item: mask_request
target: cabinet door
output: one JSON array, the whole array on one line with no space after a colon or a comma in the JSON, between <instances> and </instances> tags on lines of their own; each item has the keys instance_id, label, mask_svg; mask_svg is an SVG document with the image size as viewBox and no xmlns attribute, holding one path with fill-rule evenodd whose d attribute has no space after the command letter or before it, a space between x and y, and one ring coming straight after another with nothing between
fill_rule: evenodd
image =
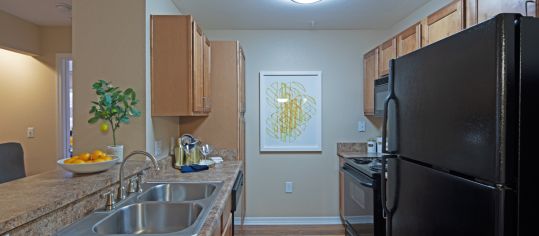
<instances>
[{"instance_id":1,"label":"cabinet door","mask_svg":"<svg viewBox=\"0 0 539 236\"><path fill-rule=\"evenodd\" d=\"M232 224L233 224L231 215L233 214L224 212L223 214L227 214L229 215L228 220L224 226L222 234L222 236L232 236Z\"/></svg>"},{"instance_id":2,"label":"cabinet door","mask_svg":"<svg viewBox=\"0 0 539 236\"><path fill-rule=\"evenodd\" d=\"M374 115L374 82L378 77L378 48L376 48L364 55L363 65L364 69L364 115Z\"/></svg>"},{"instance_id":3,"label":"cabinet door","mask_svg":"<svg viewBox=\"0 0 539 236\"><path fill-rule=\"evenodd\" d=\"M401 33L397 36L397 57L399 57L405 55L418 49L421 47L421 25L422 24L418 23L413 26L407 29Z\"/></svg>"},{"instance_id":4,"label":"cabinet door","mask_svg":"<svg viewBox=\"0 0 539 236\"><path fill-rule=\"evenodd\" d=\"M341 169L344 163L344 158L340 158L339 156L339 211L341 219L342 220L344 220L344 174L342 170Z\"/></svg>"},{"instance_id":5,"label":"cabinet door","mask_svg":"<svg viewBox=\"0 0 539 236\"><path fill-rule=\"evenodd\" d=\"M466 17L467 21L466 23L467 27L469 27L487 20L492 18L498 14L503 13L519 13L523 15L537 16L536 11L537 10L536 5L539 1L534 2L528 2L525 0L466 0ZM526 6L528 11L526 14Z\"/></svg>"},{"instance_id":6,"label":"cabinet door","mask_svg":"<svg viewBox=\"0 0 539 236\"><path fill-rule=\"evenodd\" d=\"M396 38L393 38L383 43L379 48L379 76L385 75L389 74L389 61L396 58L396 53L397 49L396 42Z\"/></svg>"},{"instance_id":7,"label":"cabinet door","mask_svg":"<svg viewBox=\"0 0 539 236\"><path fill-rule=\"evenodd\" d=\"M204 66L204 56L203 58L204 44L203 33L200 27L193 20L193 99L193 111L199 113L204 112Z\"/></svg>"},{"instance_id":8,"label":"cabinet door","mask_svg":"<svg viewBox=\"0 0 539 236\"><path fill-rule=\"evenodd\" d=\"M204 41L203 56L204 60L203 87L204 88L203 95L204 93L203 99L204 111L206 112L210 112L211 110L211 44L209 40L208 40L206 36L204 36Z\"/></svg>"},{"instance_id":9,"label":"cabinet door","mask_svg":"<svg viewBox=\"0 0 539 236\"><path fill-rule=\"evenodd\" d=\"M448 5L427 17L422 23L423 33L423 46L428 45L452 35L460 31L464 28L465 23L463 0L456 0Z\"/></svg>"},{"instance_id":10,"label":"cabinet door","mask_svg":"<svg viewBox=\"0 0 539 236\"><path fill-rule=\"evenodd\" d=\"M240 46L239 48L239 52L238 59L239 59L238 63L238 67L239 73L238 71L239 77L239 94L240 106L240 110L241 114L246 112L245 91L245 58L243 50Z\"/></svg>"}]
</instances>

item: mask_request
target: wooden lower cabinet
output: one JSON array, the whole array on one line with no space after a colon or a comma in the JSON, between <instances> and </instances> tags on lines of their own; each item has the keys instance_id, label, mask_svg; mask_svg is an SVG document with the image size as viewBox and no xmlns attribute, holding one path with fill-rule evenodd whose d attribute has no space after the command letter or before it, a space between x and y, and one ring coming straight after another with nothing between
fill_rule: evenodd
<instances>
[{"instance_id":1,"label":"wooden lower cabinet","mask_svg":"<svg viewBox=\"0 0 539 236\"><path fill-rule=\"evenodd\" d=\"M217 227L216 226L212 235L213 236L232 236L233 234L233 226L232 224L234 223L233 216L231 212L232 202L232 198L231 200L232 195L229 195L229 196L226 202L220 217L219 218L219 223Z\"/></svg>"},{"instance_id":2,"label":"wooden lower cabinet","mask_svg":"<svg viewBox=\"0 0 539 236\"><path fill-rule=\"evenodd\" d=\"M224 228L223 228L221 236L232 236L233 234L233 228L232 224L233 224L232 214L230 212L228 218L228 219L225 225L224 223Z\"/></svg>"},{"instance_id":3,"label":"wooden lower cabinet","mask_svg":"<svg viewBox=\"0 0 539 236\"><path fill-rule=\"evenodd\" d=\"M339 156L339 212L341 220L342 221L344 222L344 174L342 170L342 166L344 165L344 158L340 158Z\"/></svg>"}]
</instances>

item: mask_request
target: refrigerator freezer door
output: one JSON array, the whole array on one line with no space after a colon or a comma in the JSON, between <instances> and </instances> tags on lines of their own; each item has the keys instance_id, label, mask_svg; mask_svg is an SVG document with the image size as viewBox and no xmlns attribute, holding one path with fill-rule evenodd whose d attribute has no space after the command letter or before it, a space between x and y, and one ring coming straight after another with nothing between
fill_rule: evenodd
<instances>
[{"instance_id":1,"label":"refrigerator freezer door","mask_svg":"<svg viewBox=\"0 0 539 236\"><path fill-rule=\"evenodd\" d=\"M504 220L497 214L503 210L498 207L505 191L496 189L496 188L471 181L400 159L390 159L389 163L388 182L388 206L394 209L391 219L392 229L391 236L469 236L497 236L501 229L498 220ZM399 181L397 188L395 180Z\"/></svg>"},{"instance_id":2,"label":"refrigerator freezer door","mask_svg":"<svg viewBox=\"0 0 539 236\"><path fill-rule=\"evenodd\" d=\"M515 159L512 155L516 152L514 132L517 128L517 104L513 98L517 97L515 81L515 28L514 21L518 16L507 14L481 24L397 59L395 63L394 87L398 107L398 155L440 168L494 183L506 183L510 186L515 186L514 180L507 179L506 168L514 168Z\"/></svg>"}]
</instances>

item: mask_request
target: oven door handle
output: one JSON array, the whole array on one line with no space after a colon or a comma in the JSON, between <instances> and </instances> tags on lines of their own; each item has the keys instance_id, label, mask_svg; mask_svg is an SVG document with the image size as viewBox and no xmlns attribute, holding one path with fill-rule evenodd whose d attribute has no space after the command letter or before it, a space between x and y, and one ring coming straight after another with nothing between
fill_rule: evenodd
<instances>
[{"instance_id":1,"label":"oven door handle","mask_svg":"<svg viewBox=\"0 0 539 236\"><path fill-rule=\"evenodd\" d=\"M345 174L349 175L351 177L357 182L363 186L369 188L373 188L373 184L372 181L366 181L361 179L356 176L356 171L345 165L341 168L344 170Z\"/></svg>"}]
</instances>

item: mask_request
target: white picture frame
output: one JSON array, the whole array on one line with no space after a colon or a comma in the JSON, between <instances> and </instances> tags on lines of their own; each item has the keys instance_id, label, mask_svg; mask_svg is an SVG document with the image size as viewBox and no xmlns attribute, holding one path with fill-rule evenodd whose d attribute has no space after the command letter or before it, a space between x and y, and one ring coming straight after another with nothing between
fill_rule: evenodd
<instances>
[{"instance_id":1,"label":"white picture frame","mask_svg":"<svg viewBox=\"0 0 539 236\"><path fill-rule=\"evenodd\" d=\"M322 71L261 71L259 79L260 93L260 152L322 152Z\"/></svg>"}]
</instances>

